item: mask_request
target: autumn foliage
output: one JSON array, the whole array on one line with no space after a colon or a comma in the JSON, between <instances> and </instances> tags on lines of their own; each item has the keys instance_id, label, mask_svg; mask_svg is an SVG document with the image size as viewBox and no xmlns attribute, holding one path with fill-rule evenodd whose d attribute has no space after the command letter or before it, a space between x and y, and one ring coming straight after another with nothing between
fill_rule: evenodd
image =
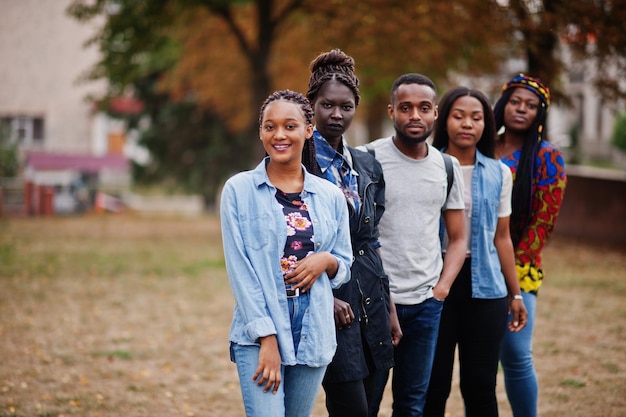
<instances>
[{"instance_id":1,"label":"autumn foliage","mask_svg":"<svg viewBox=\"0 0 626 417\"><path fill-rule=\"evenodd\" d=\"M288 88L304 92L307 87L309 64L318 54L333 48L340 48L353 57L361 84L362 102L356 116L366 127L362 142L376 138L380 132L392 81L404 72L421 72L431 77L442 91L448 88L455 75L478 75L501 74L504 65L512 58L525 61L528 72L548 84L557 100L566 96L558 82L563 73L560 49L564 44L571 49L577 66L588 62L595 66L595 77L589 78L606 97L626 96L621 78L626 68L626 33L622 28L626 15L626 0L583 0L574 2L563 0L460 0L448 2L439 0L402 1L396 0L116 0L74 0L68 12L82 21L104 16L104 28L91 42L99 46L103 57L91 73L92 78L108 78L112 95L133 93L148 102L146 112L157 125L152 131L173 133L175 137L165 138L162 133L144 142L155 155L152 172L162 171L166 159L171 167L182 163L177 152L169 152L175 141L177 150L189 147L195 155L205 155L194 164L222 166L210 175L220 175L249 167L264 154L259 141L255 140L259 106L272 90ZM180 104L197 107L204 120L217 125L213 132L224 132L218 137L186 128L186 136L170 126L185 125L185 121L167 119L187 112L165 112L167 106ZM211 152L207 141L219 143L220 153Z\"/></svg>"}]
</instances>

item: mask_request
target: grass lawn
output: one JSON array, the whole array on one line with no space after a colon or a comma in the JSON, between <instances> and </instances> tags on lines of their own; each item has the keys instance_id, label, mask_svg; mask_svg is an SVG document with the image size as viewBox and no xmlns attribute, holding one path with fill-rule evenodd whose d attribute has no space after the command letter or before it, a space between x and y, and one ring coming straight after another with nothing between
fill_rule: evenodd
<instances>
[{"instance_id":1,"label":"grass lawn","mask_svg":"<svg viewBox=\"0 0 626 417\"><path fill-rule=\"evenodd\" d=\"M127 214L44 219L0 218L0 411L0 417L123 416L202 416L231 417L244 415L235 367L229 360L227 338L233 303L224 268L218 219L209 216L198 219L143 217ZM540 415L544 417L626 417L626 249L572 241L555 236L544 253L545 281L539 296L534 348L540 383ZM463 417L462 403L456 380L446 414L450 417ZM499 374L500 416L511 417ZM391 394L386 392L380 416L390 416ZM321 390L313 416L324 416L324 398Z\"/></svg>"}]
</instances>

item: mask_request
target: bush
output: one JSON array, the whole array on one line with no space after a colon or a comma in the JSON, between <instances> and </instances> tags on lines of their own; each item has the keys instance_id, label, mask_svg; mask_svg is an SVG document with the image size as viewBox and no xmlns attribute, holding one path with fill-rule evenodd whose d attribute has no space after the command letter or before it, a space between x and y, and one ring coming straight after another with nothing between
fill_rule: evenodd
<instances>
[{"instance_id":1,"label":"bush","mask_svg":"<svg viewBox=\"0 0 626 417\"><path fill-rule=\"evenodd\" d=\"M624 112L619 118L616 122L611 140L611 143L616 147L622 151L626 151L626 112Z\"/></svg>"},{"instance_id":2,"label":"bush","mask_svg":"<svg viewBox=\"0 0 626 417\"><path fill-rule=\"evenodd\" d=\"M18 152L18 148L17 144L11 144L6 135L3 129L0 129L0 178L5 177L12 177L16 175L19 169Z\"/></svg>"}]
</instances>

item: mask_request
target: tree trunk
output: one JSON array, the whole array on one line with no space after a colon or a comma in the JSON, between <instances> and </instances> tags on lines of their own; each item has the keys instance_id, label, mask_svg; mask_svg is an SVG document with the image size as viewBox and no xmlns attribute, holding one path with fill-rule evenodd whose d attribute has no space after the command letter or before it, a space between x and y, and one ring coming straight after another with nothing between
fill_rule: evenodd
<instances>
[{"instance_id":1,"label":"tree trunk","mask_svg":"<svg viewBox=\"0 0 626 417\"><path fill-rule=\"evenodd\" d=\"M247 130L249 136L253 143L251 147L251 157L253 162L258 161L266 155L262 143L259 139L258 126L258 117L261 106L269 94L270 87L269 76L265 68L267 66L257 66L253 71L254 76L252 80L251 91L252 91L251 100L252 115Z\"/></svg>"}]
</instances>

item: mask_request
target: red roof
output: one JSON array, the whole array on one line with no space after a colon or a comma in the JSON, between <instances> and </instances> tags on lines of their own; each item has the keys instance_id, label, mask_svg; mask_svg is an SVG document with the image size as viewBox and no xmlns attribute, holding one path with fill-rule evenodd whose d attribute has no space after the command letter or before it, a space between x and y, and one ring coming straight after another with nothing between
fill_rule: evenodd
<instances>
[{"instance_id":1,"label":"red roof","mask_svg":"<svg viewBox=\"0 0 626 417\"><path fill-rule=\"evenodd\" d=\"M27 165L37 170L58 170L69 169L84 172L96 173L105 168L110 170L121 171L127 171L130 167L130 161L125 157L117 155L96 156L72 154L62 154L42 152L29 152L27 156Z\"/></svg>"}]
</instances>

